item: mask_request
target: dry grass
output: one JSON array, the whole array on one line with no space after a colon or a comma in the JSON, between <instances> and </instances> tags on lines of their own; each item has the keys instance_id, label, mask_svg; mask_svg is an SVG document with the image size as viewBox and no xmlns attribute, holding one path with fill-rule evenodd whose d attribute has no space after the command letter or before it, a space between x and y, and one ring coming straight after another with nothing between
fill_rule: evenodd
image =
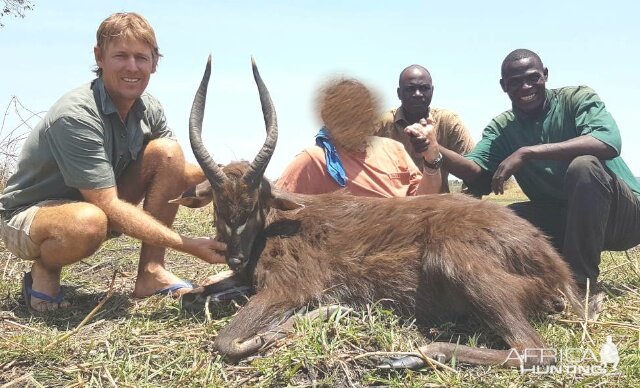
<instances>
[{"instance_id":1,"label":"dry grass","mask_svg":"<svg viewBox=\"0 0 640 388\"><path fill-rule=\"evenodd\" d=\"M417 346L435 339L482 346L502 346L500 340L480 327L465 323L447 324L432 328L419 326L375 305L366 311L360 311L325 322L302 322L294 335L252 359L233 365L225 363L210 348L219 329L230 319L237 307L232 305L216 306L209 322L203 312L193 314L182 311L177 301L170 298L156 297L141 300L131 299L139 244L123 237L109 242L97 254L63 270L63 282L74 307L70 310L51 314L30 315L24 306L20 290L21 274L29 269L29 263L15 258L0 247L0 386L133 387L172 387L195 386L225 387L244 386L533 386L633 386L640 380L640 250L603 254L602 277L609 297L599 321L586 323L578 316L550 317L534 323L551 347L590 349L597 355L607 335L612 335L621 355L617 373L601 376L567 373L546 375L522 374L516 370L449 364L449 369L427 367L417 371L389 371L376 369L376 363L393 352L415 351ZM171 270L184 278L197 281L225 267L212 267L180 254L172 253L168 259ZM181 232L192 235L211 234L210 211L181 209L175 226ZM82 323L102 300L102 305L88 321Z\"/></svg>"}]
</instances>

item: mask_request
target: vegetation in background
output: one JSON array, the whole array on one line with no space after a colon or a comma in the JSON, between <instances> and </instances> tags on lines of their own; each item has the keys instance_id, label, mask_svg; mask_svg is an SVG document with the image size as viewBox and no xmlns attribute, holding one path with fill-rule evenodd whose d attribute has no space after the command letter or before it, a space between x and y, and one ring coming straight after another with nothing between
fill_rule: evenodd
<instances>
[{"instance_id":1,"label":"vegetation in background","mask_svg":"<svg viewBox=\"0 0 640 388\"><path fill-rule=\"evenodd\" d=\"M33 1L27 0L3 0L3 4L0 8L0 28L5 27L1 19L6 16L11 16L15 17L24 18L26 12L34 9Z\"/></svg>"},{"instance_id":2,"label":"vegetation in background","mask_svg":"<svg viewBox=\"0 0 640 388\"><path fill-rule=\"evenodd\" d=\"M12 97L5 110L0 125L0 193L4 188L7 180L15 170L16 166L17 158L24 140L34 124L42 117L43 112L34 112L23 106L17 97Z\"/></svg>"}]
</instances>

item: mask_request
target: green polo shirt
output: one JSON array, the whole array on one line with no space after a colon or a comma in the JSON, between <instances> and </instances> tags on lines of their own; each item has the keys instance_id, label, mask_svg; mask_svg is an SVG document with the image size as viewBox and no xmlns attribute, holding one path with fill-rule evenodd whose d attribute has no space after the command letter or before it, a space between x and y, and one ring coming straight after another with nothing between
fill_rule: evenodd
<instances>
[{"instance_id":1,"label":"green polo shirt","mask_svg":"<svg viewBox=\"0 0 640 388\"><path fill-rule=\"evenodd\" d=\"M163 109L158 101L146 92L136 102L129 113L125 124L120 118L114 104L106 92L103 80L99 78L67 93L55 103L26 139L17 164L17 171L10 178L0 199L0 212L7 217L38 202L50 199L64 199L81 200L79 189L96 189L113 187L128 165L138 157L147 139L173 136L167 124Z\"/></svg>"},{"instance_id":2,"label":"green polo shirt","mask_svg":"<svg viewBox=\"0 0 640 388\"><path fill-rule=\"evenodd\" d=\"M594 90L585 86L546 89L547 108L544 115L536 118L528 118L512 110L507 111L494 118L485 129L481 140L466 157L476 163L483 169L492 174L501 162L518 149L524 146L562 142L583 135L592 136L612 147L619 155L621 151L621 139L618 126ZM566 197L563 191L564 179L569 161L557 160L528 160L514 176L524 193L532 200L556 200L565 201ZM605 161L606 166L630 187L636 195L640 196L640 185L620 156ZM490 181L483 179L469 186L474 193L483 195L491 192Z\"/></svg>"}]
</instances>

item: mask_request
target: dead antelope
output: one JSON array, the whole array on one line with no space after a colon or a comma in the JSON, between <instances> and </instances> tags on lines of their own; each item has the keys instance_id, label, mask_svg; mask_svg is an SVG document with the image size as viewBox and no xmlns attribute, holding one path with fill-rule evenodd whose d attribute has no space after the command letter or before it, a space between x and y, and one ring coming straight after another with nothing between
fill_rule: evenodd
<instances>
[{"instance_id":1,"label":"dead antelope","mask_svg":"<svg viewBox=\"0 0 640 388\"><path fill-rule=\"evenodd\" d=\"M539 230L504 207L458 194L448 194L388 199L355 197L340 192L315 196L296 195L277 191L263 175L276 146L278 128L272 100L253 62L253 72L260 96L267 134L263 147L252 162L235 162L223 167L218 166L206 150L201 139L202 123L211 65L209 61L194 101L190 119L190 139L195 156L205 172L211 187L200 185L196 191L200 197L212 196L215 203L215 224L218 235L227 245L226 261L236 275L226 282L245 281L253 286L255 293L216 338L215 348L230 360L237 360L256 352L270 339L282 337L281 326L290 327L292 314L305 306L317 306L338 303L356 307L382 299L400 313L414 316L420 321L434 321L474 315L521 354L527 349L544 348L545 344L528 321L534 314L563 311L565 297L576 309L581 307L568 267ZM425 355L449 358L455 353L460 362L517 366L523 361L511 356L511 350L482 349L447 343L432 343L421 349ZM218 291L222 285L214 283L185 296L192 301ZM421 366L421 359L401 359L387 367ZM551 362L542 356L524 361L529 365ZM203 200L184 199L192 205L203 205Z\"/></svg>"}]
</instances>

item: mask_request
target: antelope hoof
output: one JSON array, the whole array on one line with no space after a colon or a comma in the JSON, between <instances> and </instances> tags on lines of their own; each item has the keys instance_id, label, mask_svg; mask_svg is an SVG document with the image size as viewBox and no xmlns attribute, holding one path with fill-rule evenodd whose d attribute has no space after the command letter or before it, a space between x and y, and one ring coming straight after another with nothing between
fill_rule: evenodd
<instances>
[{"instance_id":1,"label":"antelope hoof","mask_svg":"<svg viewBox=\"0 0 640 388\"><path fill-rule=\"evenodd\" d=\"M301 315L303 317L307 318L311 320L319 319L325 321L329 319L337 312L346 314L352 311L352 309L339 305L331 305L327 306L324 306Z\"/></svg>"},{"instance_id":2,"label":"antelope hoof","mask_svg":"<svg viewBox=\"0 0 640 388\"><path fill-rule=\"evenodd\" d=\"M181 298L181 304L183 309L190 311L200 311L204 309L209 302L217 303L228 302L234 300L239 300L246 299L251 292L251 287L247 286L238 286L229 288L215 293L209 294L202 292L202 287L197 288L190 292L183 294Z\"/></svg>"},{"instance_id":3,"label":"antelope hoof","mask_svg":"<svg viewBox=\"0 0 640 388\"><path fill-rule=\"evenodd\" d=\"M426 364L426 360L418 356L409 355L395 359L388 360L384 363L378 366L378 368L385 369L418 369L424 367ZM439 363L445 363L452 357L441 350L437 344L432 344L422 348L421 349L421 354L428 358L436 361Z\"/></svg>"},{"instance_id":4,"label":"antelope hoof","mask_svg":"<svg viewBox=\"0 0 640 388\"><path fill-rule=\"evenodd\" d=\"M426 365L422 358L415 356L406 356L396 359L390 359L386 360L381 364L376 367L382 369L417 369L421 368Z\"/></svg>"}]
</instances>

